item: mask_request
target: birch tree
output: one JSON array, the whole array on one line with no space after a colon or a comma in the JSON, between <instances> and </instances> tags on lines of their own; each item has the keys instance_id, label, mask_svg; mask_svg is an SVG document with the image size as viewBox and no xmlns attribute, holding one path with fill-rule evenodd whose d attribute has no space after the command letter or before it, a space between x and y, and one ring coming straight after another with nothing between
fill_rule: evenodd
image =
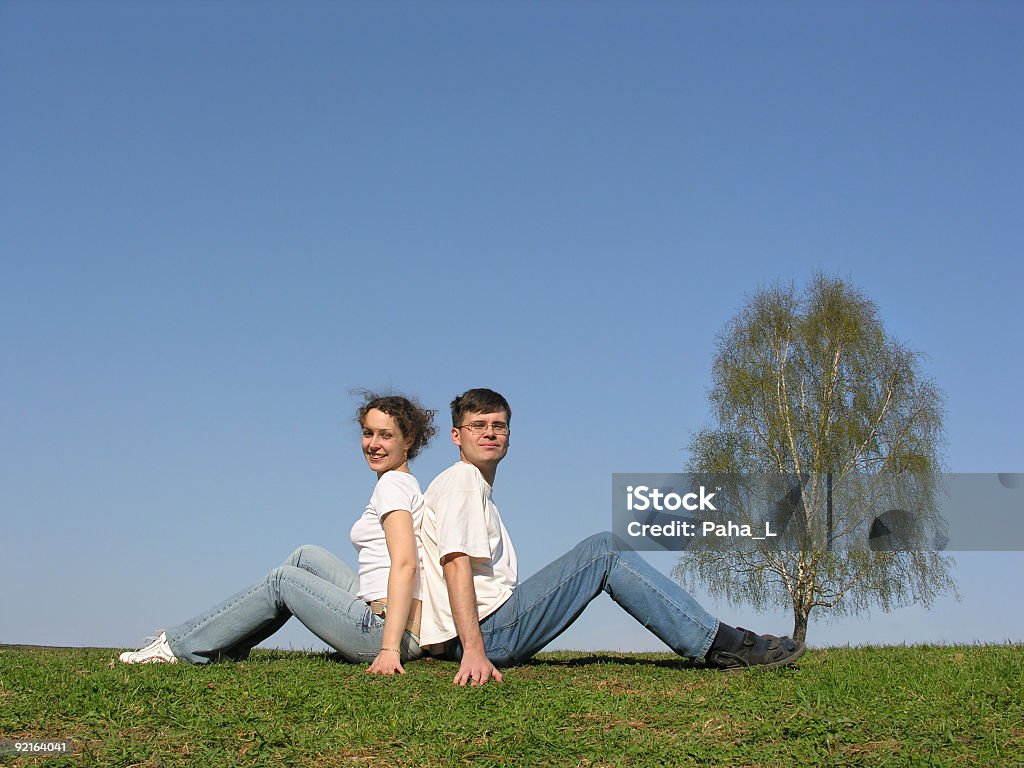
<instances>
[{"instance_id":1,"label":"birch tree","mask_svg":"<svg viewBox=\"0 0 1024 768\"><path fill-rule=\"evenodd\" d=\"M699 585L714 596L759 608L784 607L793 610L793 638L805 640L811 613L827 616L862 613L875 606L885 611L914 602L929 606L940 593L956 592L951 559L941 553L943 524L937 508L941 489L943 394L922 372L919 355L887 333L874 303L843 280L817 275L799 295L791 285L757 292L719 334L710 395L715 423L691 436L688 471L704 475L776 479L776 500L764 499L759 511L776 526L777 538L753 546L727 541L690 548L678 561L673 575L692 588Z\"/></svg>"}]
</instances>

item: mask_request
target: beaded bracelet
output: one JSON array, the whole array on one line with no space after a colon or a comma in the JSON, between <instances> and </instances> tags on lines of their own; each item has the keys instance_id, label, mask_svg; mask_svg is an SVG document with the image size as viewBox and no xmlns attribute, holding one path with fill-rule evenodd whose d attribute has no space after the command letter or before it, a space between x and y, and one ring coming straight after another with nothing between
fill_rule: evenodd
<instances>
[{"instance_id":1,"label":"beaded bracelet","mask_svg":"<svg viewBox=\"0 0 1024 768\"><path fill-rule=\"evenodd\" d=\"M381 647L380 651L389 651L399 653L401 653L401 650L397 648L389 648Z\"/></svg>"}]
</instances>

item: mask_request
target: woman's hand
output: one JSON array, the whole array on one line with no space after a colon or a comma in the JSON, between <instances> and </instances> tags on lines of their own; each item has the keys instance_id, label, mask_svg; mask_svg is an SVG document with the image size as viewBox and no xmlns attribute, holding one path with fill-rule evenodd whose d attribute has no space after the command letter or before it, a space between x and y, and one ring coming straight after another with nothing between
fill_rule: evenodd
<instances>
[{"instance_id":1,"label":"woman's hand","mask_svg":"<svg viewBox=\"0 0 1024 768\"><path fill-rule=\"evenodd\" d=\"M367 670L368 674L377 674L391 676L398 674L406 674L400 660L400 654L392 650L386 650L382 649Z\"/></svg>"}]
</instances>

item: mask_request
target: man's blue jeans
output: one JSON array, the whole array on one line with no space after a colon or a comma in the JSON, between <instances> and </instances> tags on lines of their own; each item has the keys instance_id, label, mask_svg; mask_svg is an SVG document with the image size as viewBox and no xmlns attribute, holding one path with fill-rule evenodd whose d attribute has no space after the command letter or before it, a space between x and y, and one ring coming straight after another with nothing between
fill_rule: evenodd
<instances>
[{"instance_id":1,"label":"man's blue jeans","mask_svg":"<svg viewBox=\"0 0 1024 768\"><path fill-rule=\"evenodd\" d=\"M165 632L173 654L183 661L200 663L219 658L244 659L252 648L278 630L293 615L322 640L351 662L371 662L378 654L381 644L384 620L372 612L368 604L357 597L358 576L348 565L321 547L306 544L294 551L282 566L274 569L264 578L200 615ZM405 631L401 645L403 661L418 658L422 655L417 637Z\"/></svg>"},{"instance_id":2,"label":"man's blue jeans","mask_svg":"<svg viewBox=\"0 0 1024 768\"><path fill-rule=\"evenodd\" d=\"M539 651L573 623L591 601L603 591L680 656L701 659L706 655L718 630L719 621L704 610L686 590L655 569L638 554L625 548L618 536L605 532L587 538L570 551L517 586L508 600L480 623L487 656L495 665L502 666L525 661ZM461 644L455 641L449 655L458 660L462 655Z\"/></svg>"}]
</instances>

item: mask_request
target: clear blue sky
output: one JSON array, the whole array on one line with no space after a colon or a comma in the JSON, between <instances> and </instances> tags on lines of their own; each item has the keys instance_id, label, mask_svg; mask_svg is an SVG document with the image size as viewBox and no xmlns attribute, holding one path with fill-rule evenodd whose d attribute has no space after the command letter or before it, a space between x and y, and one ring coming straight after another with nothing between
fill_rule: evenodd
<instances>
[{"instance_id":1,"label":"clear blue sky","mask_svg":"<svg viewBox=\"0 0 1024 768\"><path fill-rule=\"evenodd\" d=\"M375 479L359 456L351 387L391 387L414 393L443 412L453 394L475 385L498 388L514 405L512 446L495 491L527 576L589 533L610 527L610 474L679 470L690 432L708 422L707 390L715 336L752 291L780 280L802 283L817 270L847 278L875 300L892 334L927 354L926 369L947 393L947 466L961 472L1022 471L1022 303L1024 6L1018 3L218 3L7 2L0 7L0 505L3 535L0 642L133 647L156 627L173 625L259 576L304 542L320 543L353 561L347 534ZM1024 557L1020 552L959 555L962 602L811 626L811 643L1024 640L1020 596ZM569 648L638 649L662 647L604 597L556 645ZM763 617L710 601L722 619L782 633L792 628L786 611ZM443 436L412 466L424 485L456 456ZM319 645L292 625L275 638L283 647Z\"/></svg>"}]
</instances>

